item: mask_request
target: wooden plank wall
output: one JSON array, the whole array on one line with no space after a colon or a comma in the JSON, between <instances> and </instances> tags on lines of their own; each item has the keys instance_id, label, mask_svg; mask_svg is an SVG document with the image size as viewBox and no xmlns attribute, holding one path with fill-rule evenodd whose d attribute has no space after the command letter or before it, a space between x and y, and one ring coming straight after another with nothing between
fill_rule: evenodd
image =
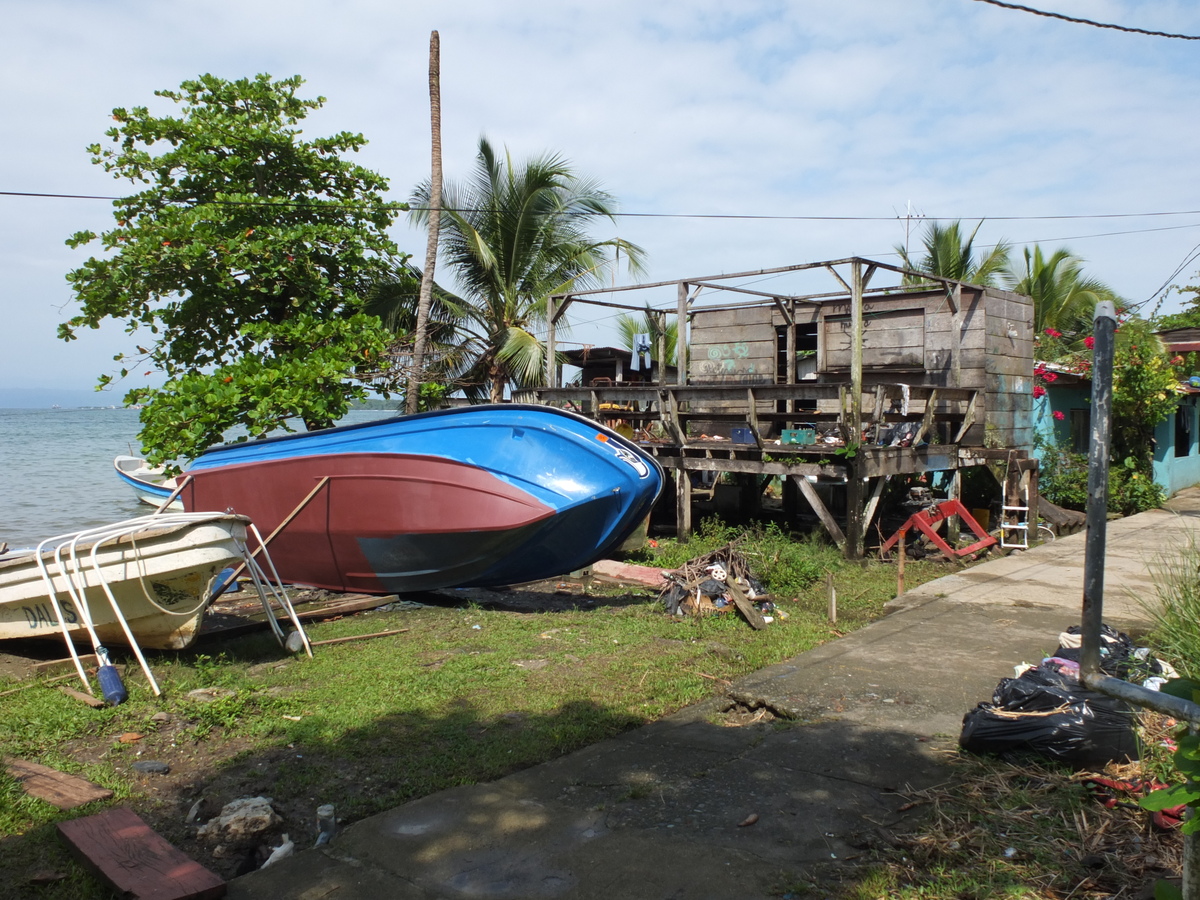
<instances>
[{"instance_id":1,"label":"wooden plank wall","mask_svg":"<svg viewBox=\"0 0 1200 900\"><path fill-rule=\"evenodd\" d=\"M984 435L971 435L975 444L1032 449L1034 435L1032 409L1033 368L1034 362L1033 307L1029 297L989 288L984 296L987 309L986 382L988 416Z\"/></svg>"},{"instance_id":2,"label":"wooden plank wall","mask_svg":"<svg viewBox=\"0 0 1200 900\"><path fill-rule=\"evenodd\" d=\"M864 385L898 382L979 389L985 392L976 410L976 423L964 437L963 444L1032 448L1033 309L1029 298L1003 291L963 286L959 311L955 312L945 290L914 291L869 298L864 304ZM691 323L690 384L770 384L776 381L776 327L785 323L774 304L728 310L696 310ZM822 340L818 355L819 381L847 382L849 365L849 301L797 305L798 320L819 321ZM961 405L946 405L939 412L961 411ZM770 403L760 404L760 412L771 412ZM711 433L723 433L716 425ZM730 408L745 406L731 402Z\"/></svg>"},{"instance_id":3,"label":"wooden plank wall","mask_svg":"<svg viewBox=\"0 0 1200 900\"><path fill-rule=\"evenodd\" d=\"M776 350L775 311L773 306L704 311L698 309L692 318L689 366L689 382L696 384L775 384Z\"/></svg>"}]
</instances>

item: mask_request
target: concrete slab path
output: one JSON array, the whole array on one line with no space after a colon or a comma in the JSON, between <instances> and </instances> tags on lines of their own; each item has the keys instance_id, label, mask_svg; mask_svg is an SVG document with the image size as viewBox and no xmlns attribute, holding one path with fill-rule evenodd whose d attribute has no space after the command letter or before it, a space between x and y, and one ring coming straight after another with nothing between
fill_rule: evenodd
<instances>
[{"instance_id":1,"label":"concrete slab path","mask_svg":"<svg viewBox=\"0 0 1200 900\"><path fill-rule=\"evenodd\" d=\"M443 791L351 825L326 847L302 853L230 883L231 900L264 900L268 898L438 900L552 898L556 900L777 897L810 870L853 858L894 832L911 829L922 813L905 809L904 790L929 788L950 778L944 755L955 746L962 718L1022 661L1035 663L1056 648L1058 633L1080 620L1085 535L1079 534L986 563L921 586L890 603L890 615L850 635L738 680L728 695L750 707L767 707L799 719L797 727L721 727L718 713L728 697L706 701L645 727L492 783ZM1113 626L1136 633L1149 625L1141 602L1154 599L1154 563L1200 533L1200 490L1190 489L1173 500L1170 507L1108 523L1104 617Z\"/></svg>"}]
</instances>

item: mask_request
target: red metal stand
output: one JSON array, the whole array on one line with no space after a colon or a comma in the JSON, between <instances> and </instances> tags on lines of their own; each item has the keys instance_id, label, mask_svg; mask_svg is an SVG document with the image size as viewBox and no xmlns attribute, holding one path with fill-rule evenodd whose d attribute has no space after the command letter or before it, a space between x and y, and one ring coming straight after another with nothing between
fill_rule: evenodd
<instances>
[{"instance_id":1,"label":"red metal stand","mask_svg":"<svg viewBox=\"0 0 1200 900\"><path fill-rule=\"evenodd\" d=\"M880 548L881 552L886 552L899 541L900 537L915 527L928 537L943 553L947 558L954 560L997 544L997 539L987 534L959 500L951 499L913 514ZM980 540L962 549L957 550L951 547L937 532L937 526L946 519L954 515L958 516Z\"/></svg>"}]
</instances>

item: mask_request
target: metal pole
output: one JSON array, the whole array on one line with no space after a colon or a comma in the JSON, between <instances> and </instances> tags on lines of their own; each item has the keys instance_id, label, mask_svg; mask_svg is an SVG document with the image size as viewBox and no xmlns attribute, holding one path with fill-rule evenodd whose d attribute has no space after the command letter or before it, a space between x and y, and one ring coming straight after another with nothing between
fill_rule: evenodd
<instances>
[{"instance_id":1,"label":"metal pole","mask_svg":"<svg viewBox=\"0 0 1200 900\"><path fill-rule=\"evenodd\" d=\"M1086 514L1087 519L1081 627L1082 633L1080 667L1083 678L1099 675L1101 622L1102 618L1110 441L1111 437L1113 353L1116 320L1114 304L1109 300L1096 305L1094 324L1094 349L1092 381L1091 428Z\"/></svg>"},{"instance_id":2,"label":"metal pole","mask_svg":"<svg viewBox=\"0 0 1200 900\"><path fill-rule=\"evenodd\" d=\"M1188 720L1193 734L1196 730L1197 710L1194 703L1159 692L1155 692L1104 674L1099 670L1107 512L1107 493L1111 431L1115 312L1113 302L1097 303L1094 324L1094 339L1091 439L1090 443L1083 601L1081 623L1080 679L1085 686L1109 695ZM1181 893L1184 900L1200 900L1200 832L1184 835ZM1188 809L1189 818L1196 812Z\"/></svg>"}]
</instances>

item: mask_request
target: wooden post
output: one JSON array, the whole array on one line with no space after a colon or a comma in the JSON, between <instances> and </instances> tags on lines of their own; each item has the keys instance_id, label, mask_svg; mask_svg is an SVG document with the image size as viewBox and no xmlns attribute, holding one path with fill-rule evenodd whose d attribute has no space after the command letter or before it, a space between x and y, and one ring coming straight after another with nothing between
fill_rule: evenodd
<instances>
[{"instance_id":1,"label":"wooden post","mask_svg":"<svg viewBox=\"0 0 1200 900\"><path fill-rule=\"evenodd\" d=\"M546 359L545 361L546 369L545 379L547 388L558 388L557 379L555 335L555 321L556 305L553 295L547 299Z\"/></svg>"},{"instance_id":2,"label":"wooden post","mask_svg":"<svg viewBox=\"0 0 1200 900\"><path fill-rule=\"evenodd\" d=\"M681 282L678 287L677 302L677 348L676 352L677 374L676 384L683 385L687 384L687 370L688 366L687 355L688 309L688 283Z\"/></svg>"},{"instance_id":3,"label":"wooden post","mask_svg":"<svg viewBox=\"0 0 1200 900\"><path fill-rule=\"evenodd\" d=\"M677 522L676 533L677 542L684 543L688 541L692 529L691 490L690 473L685 469L681 467L675 469L676 487L676 518Z\"/></svg>"},{"instance_id":4,"label":"wooden post","mask_svg":"<svg viewBox=\"0 0 1200 900\"><path fill-rule=\"evenodd\" d=\"M960 534L960 518L956 515L947 517L947 541L952 547L956 547ZM953 472L949 491L950 499L961 501L961 489L962 485L961 470L956 468Z\"/></svg>"},{"instance_id":5,"label":"wooden post","mask_svg":"<svg viewBox=\"0 0 1200 900\"><path fill-rule=\"evenodd\" d=\"M863 342L863 292L864 288L862 262L856 259L852 262L851 281L851 323L852 331L851 354L851 399L851 431L852 441L856 445L862 441Z\"/></svg>"},{"instance_id":6,"label":"wooden post","mask_svg":"<svg viewBox=\"0 0 1200 900\"><path fill-rule=\"evenodd\" d=\"M807 479L805 475L792 475L791 479L817 515L824 528L838 547L845 552L847 540L837 522Z\"/></svg>"},{"instance_id":7,"label":"wooden post","mask_svg":"<svg viewBox=\"0 0 1200 900\"><path fill-rule=\"evenodd\" d=\"M659 386L666 386L667 355L666 332L666 312L655 312L654 321L658 332L656 342L659 369L657 382Z\"/></svg>"},{"instance_id":8,"label":"wooden post","mask_svg":"<svg viewBox=\"0 0 1200 900\"><path fill-rule=\"evenodd\" d=\"M845 554L848 559L858 559L863 556L864 540L864 522L863 483L860 471L860 458L857 456L846 461L847 475L847 521Z\"/></svg>"},{"instance_id":9,"label":"wooden post","mask_svg":"<svg viewBox=\"0 0 1200 900\"><path fill-rule=\"evenodd\" d=\"M905 592L905 572L906 550L906 531L902 530L900 534L898 549L897 581L896 594L897 598Z\"/></svg>"},{"instance_id":10,"label":"wooden post","mask_svg":"<svg viewBox=\"0 0 1200 900\"><path fill-rule=\"evenodd\" d=\"M837 620L837 597L833 573L827 571L826 576L826 581L828 605L828 617L831 624L836 624Z\"/></svg>"}]
</instances>

